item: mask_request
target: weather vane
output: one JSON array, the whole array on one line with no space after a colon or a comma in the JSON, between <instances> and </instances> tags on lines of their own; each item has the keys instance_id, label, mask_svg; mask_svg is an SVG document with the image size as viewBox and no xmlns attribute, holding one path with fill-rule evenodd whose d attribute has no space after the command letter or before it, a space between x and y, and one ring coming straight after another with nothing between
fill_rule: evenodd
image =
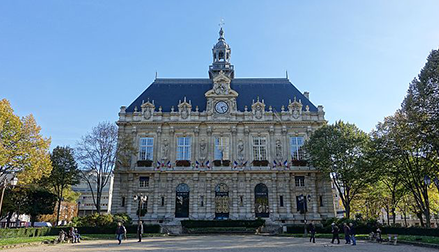
<instances>
[{"instance_id":1,"label":"weather vane","mask_svg":"<svg viewBox=\"0 0 439 252\"><path fill-rule=\"evenodd\" d=\"M219 25L221 28L225 25L224 20L224 18L221 18Z\"/></svg>"}]
</instances>

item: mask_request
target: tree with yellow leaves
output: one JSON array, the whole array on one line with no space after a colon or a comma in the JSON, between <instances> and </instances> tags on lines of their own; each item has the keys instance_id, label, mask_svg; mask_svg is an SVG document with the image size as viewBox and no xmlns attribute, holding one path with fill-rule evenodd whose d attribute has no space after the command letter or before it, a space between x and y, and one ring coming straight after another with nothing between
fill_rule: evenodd
<instances>
[{"instance_id":1,"label":"tree with yellow leaves","mask_svg":"<svg viewBox=\"0 0 439 252\"><path fill-rule=\"evenodd\" d=\"M41 127L37 125L33 116L29 115L21 118L15 114L8 100L2 99L0 102L0 178L4 177L8 174L15 173L18 178L19 184L27 184L32 183L40 179L44 176L48 176L52 169L49 150L50 142L50 138L44 138L40 133Z\"/></svg>"}]
</instances>

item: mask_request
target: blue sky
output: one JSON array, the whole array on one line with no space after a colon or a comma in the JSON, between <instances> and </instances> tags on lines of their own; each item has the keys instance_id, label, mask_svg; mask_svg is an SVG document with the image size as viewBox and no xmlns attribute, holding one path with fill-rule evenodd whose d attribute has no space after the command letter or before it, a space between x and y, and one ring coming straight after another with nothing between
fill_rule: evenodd
<instances>
[{"instance_id":1,"label":"blue sky","mask_svg":"<svg viewBox=\"0 0 439 252\"><path fill-rule=\"evenodd\" d=\"M211 49L218 36L218 23L222 17L225 21L225 38L232 48L232 62L235 66L235 77L284 77L287 69L291 80L300 91L309 91L312 103L323 105L330 123L340 119L354 123L368 132L381 120L399 108L410 81L418 74L431 50L439 47L439 1L254 1L145 1L69 0L37 1L1 0L0 5L0 97L9 99L17 114L22 116L32 113L41 126L44 135L52 138L52 148L58 145L75 145L76 141L100 121L116 121L120 106L129 104L154 80L155 72L161 77L207 77L208 66L211 62Z\"/></svg>"}]
</instances>

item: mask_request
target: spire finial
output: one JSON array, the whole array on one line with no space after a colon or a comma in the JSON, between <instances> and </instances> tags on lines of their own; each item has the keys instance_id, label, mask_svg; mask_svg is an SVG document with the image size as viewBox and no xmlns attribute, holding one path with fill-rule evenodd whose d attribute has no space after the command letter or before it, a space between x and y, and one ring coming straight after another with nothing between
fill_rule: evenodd
<instances>
[{"instance_id":1,"label":"spire finial","mask_svg":"<svg viewBox=\"0 0 439 252\"><path fill-rule=\"evenodd\" d=\"M289 79L288 72L286 69L286 79Z\"/></svg>"},{"instance_id":2,"label":"spire finial","mask_svg":"<svg viewBox=\"0 0 439 252\"><path fill-rule=\"evenodd\" d=\"M223 26L225 25L224 20L222 17L219 24L220 28L219 34L220 36L219 40L224 39L224 33Z\"/></svg>"}]
</instances>

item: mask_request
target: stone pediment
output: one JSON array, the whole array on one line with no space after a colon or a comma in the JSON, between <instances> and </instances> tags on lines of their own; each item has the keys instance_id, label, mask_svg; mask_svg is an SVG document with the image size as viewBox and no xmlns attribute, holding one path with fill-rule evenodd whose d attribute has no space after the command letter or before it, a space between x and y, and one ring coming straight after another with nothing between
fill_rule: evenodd
<instances>
[{"instance_id":1,"label":"stone pediment","mask_svg":"<svg viewBox=\"0 0 439 252\"><path fill-rule=\"evenodd\" d=\"M231 80L223 71L220 71L213 79L213 88L205 93L205 97L237 97L238 95L237 91L232 90L230 86Z\"/></svg>"}]
</instances>

